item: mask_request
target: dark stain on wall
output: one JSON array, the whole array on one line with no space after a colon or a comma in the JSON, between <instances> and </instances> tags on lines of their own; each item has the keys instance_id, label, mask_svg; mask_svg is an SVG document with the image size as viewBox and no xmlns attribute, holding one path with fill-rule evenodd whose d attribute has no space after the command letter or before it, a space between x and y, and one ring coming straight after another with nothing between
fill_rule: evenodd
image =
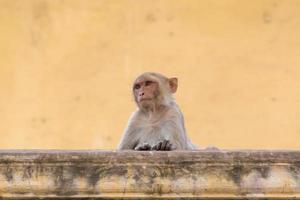
<instances>
[{"instance_id":1,"label":"dark stain on wall","mask_svg":"<svg viewBox=\"0 0 300 200\"><path fill-rule=\"evenodd\" d=\"M272 16L270 12L266 11L264 13L263 11L262 17L264 24L270 24L272 21Z\"/></svg>"},{"instance_id":2,"label":"dark stain on wall","mask_svg":"<svg viewBox=\"0 0 300 200\"><path fill-rule=\"evenodd\" d=\"M241 183L241 178L243 173L244 173L243 171L244 169L242 165L236 165L228 172L230 173L228 173L231 178L235 183L235 185L236 183L239 187Z\"/></svg>"},{"instance_id":3,"label":"dark stain on wall","mask_svg":"<svg viewBox=\"0 0 300 200\"><path fill-rule=\"evenodd\" d=\"M148 13L145 18L145 21L151 23L158 21L157 20L156 16L154 14L150 13Z\"/></svg>"},{"instance_id":4,"label":"dark stain on wall","mask_svg":"<svg viewBox=\"0 0 300 200\"><path fill-rule=\"evenodd\" d=\"M269 177L270 171L270 167L266 166L260 166L262 167L258 167L254 169L259 172L262 178L267 179Z\"/></svg>"},{"instance_id":5,"label":"dark stain on wall","mask_svg":"<svg viewBox=\"0 0 300 200\"><path fill-rule=\"evenodd\" d=\"M66 195L69 196L76 195L77 193L77 192L73 190L73 185L74 175L71 173L69 173L68 166L60 166L56 167L53 174L55 178L54 182L55 184L55 191L57 195L62 196Z\"/></svg>"},{"instance_id":6,"label":"dark stain on wall","mask_svg":"<svg viewBox=\"0 0 300 200\"><path fill-rule=\"evenodd\" d=\"M95 187L97 184L100 178L101 174L102 173L104 172L104 168L100 166L92 166L87 169L87 179L88 183L91 187Z\"/></svg>"},{"instance_id":7,"label":"dark stain on wall","mask_svg":"<svg viewBox=\"0 0 300 200\"><path fill-rule=\"evenodd\" d=\"M33 174L34 170L32 166L26 166L23 171L23 174L22 179L31 179Z\"/></svg>"},{"instance_id":8,"label":"dark stain on wall","mask_svg":"<svg viewBox=\"0 0 300 200\"><path fill-rule=\"evenodd\" d=\"M12 182L13 180L13 168L12 168L8 165L7 165L4 170L3 173L4 176L8 182Z\"/></svg>"},{"instance_id":9,"label":"dark stain on wall","mask_svg":"<svg viewBox=\"0 0 300 200\"><path fill-rule=\"evenodd\" d=\"M38 48L42 47L41 46L41 42L49 32L48 28L51 23L50 11L48 2L46 1L40 0L42 1L35 1L32 8L32 20L30 28L30 43L33 47Z\"/></svg>"}]
</instances>

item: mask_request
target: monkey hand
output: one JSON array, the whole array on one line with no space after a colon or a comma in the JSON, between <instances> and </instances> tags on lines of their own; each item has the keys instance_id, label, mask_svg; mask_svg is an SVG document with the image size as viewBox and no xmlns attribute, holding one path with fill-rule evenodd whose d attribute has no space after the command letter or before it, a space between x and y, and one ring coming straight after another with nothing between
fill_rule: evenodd
<instances>
[{"instance_id":1,"label":"monkey hand","mask_svg":"<svg viewBox=\"0 0 300 200\"><path fill-rule=\"evenodd\" d=\"M172 144L169 140L164 139L164 140L158 143L151 148L151 150L162 151L170 151L174 149L174 148Z\"/></svg>"},{"instance_id":2,"label":"monkey hand","mask_svg":"<svg viewBox=\"0 0 300 200\"><path fill-rule=\"evenodd\" d=\"M143 143L143 144L136 146L134 150L139 151L146 151L151 150L151 148L150 144L146 143Z\"/></svg>"}]
</instances>

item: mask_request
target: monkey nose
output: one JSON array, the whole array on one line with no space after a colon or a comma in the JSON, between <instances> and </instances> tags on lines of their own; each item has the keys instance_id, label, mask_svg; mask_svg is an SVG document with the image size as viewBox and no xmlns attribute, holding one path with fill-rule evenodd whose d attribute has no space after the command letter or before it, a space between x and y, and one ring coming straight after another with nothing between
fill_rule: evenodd
<instances>
[{"instance_id":1,"label":"monkey nose","mask_svg":"<svg viewBox=\"0 0 300 200\"><path fill-rule=\"evenodd\" d=\"M144 96L144 92L143 92L138 95L140 96Z\"/></svg>"}]
</instances>

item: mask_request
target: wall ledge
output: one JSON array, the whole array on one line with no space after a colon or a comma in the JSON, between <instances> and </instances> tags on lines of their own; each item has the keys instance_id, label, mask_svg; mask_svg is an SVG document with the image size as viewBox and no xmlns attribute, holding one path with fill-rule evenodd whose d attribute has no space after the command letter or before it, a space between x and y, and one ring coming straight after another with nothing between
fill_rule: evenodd
<instances>
[{"instance_id":1,"label":"wall ledge","mask_svg":"<svg viewBox=\"0 0 300 200\"><path fill-rule=\"evenodd\" d=\"M0 155L0 199L31 199L35 198L56 199L76 198L81 199L300 199L300 151L265 151L257 150L223 151L219 152L199 151L146 152L126 151L103 151L97 150L91 151L31 150L1 150Z\"/></svg>"}]
</instances>

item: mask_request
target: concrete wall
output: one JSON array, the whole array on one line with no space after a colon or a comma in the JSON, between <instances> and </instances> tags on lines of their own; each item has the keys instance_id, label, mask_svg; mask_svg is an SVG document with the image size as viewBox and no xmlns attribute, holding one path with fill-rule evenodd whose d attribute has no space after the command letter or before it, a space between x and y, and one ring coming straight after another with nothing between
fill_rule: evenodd
<instances>
[{"instance_id":1,"label":"concrete wall","mask_svg":"<svg viewBox=\"0 0 300 200\"><path fill-rule=\"evenodd\" d=\"M149 152L124 151L120 152L100 151L0 151L0 199L68 199L115 199L211 199L226 200L240 199L255 200L262 199L267 200L300 199L300 151L228 151L218 152L196 151L168 152Z\"/></svg>"},{"instance_id":2,"label":"concrete wall","mask_svg":"<svg viewBox=\"0 0 300 200\"><path fill-rule=\"evenodd\" d=\"M192 0L67 0L0 0L0 148L115 148L131 112L135 109L130 92L132 80L140 73L146 71L157 71L179 78L179 89L176 97L185 115L188 132L193 141L201 147L210 144L224 148L268 148L299 149L300 131L300 11L300 0L253 0L249 1L231 0L210 0L206 1Z\"/></svg>"}]
</instances>

